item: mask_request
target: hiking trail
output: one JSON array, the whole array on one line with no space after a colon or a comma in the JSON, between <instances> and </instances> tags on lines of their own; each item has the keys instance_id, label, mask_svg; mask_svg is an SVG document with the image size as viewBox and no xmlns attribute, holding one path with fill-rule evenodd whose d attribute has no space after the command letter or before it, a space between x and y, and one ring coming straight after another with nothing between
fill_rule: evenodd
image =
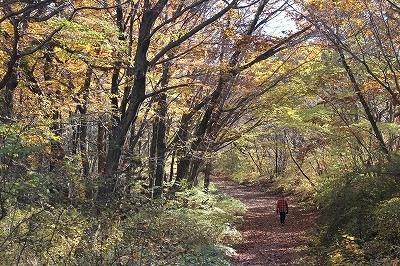
<instances>
[{"instance_id":1,"label":"hiking trail","mask_svg":"<svg viewBox=\"0 0 400 266\"><path fill-rule=\"evenodd\" d=\"M214 182L222 192L243 202L247 208L243 224L238 228L241 233L243 238L241 244L234 246L237 253L231 256L231 261L232 265L266 265L270 266L297 265L306 265L307 247L310 242L307 231L313 227L315 223L316 216L315 212L304 210L291 196L287 197L289 205L289 213L286 218L286 222L284 226L280 225L278 217L275 212L276 202L278 198L275 192L270 189L264 187L252 185L248 186L238 184L225 178L219 177L215 177Z\"/></svg>"}]
</instances>

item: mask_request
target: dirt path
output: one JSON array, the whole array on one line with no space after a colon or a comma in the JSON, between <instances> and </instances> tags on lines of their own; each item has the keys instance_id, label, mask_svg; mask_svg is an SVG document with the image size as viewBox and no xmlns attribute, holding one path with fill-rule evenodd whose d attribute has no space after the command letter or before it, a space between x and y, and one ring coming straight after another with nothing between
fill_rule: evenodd
<instances>
[{"instance_id":1,"label":"dirt path","mask_svg":"<svg viewBox=\"0 0 400 266\"><path fill-rule=\"evenodd\" d=\"M244 218L244 222L240 228L243 238L242 243L235 247L237 253L232 258L232 265L307 265L306 261L301 259L306 255L306 248L309 242L306 231L312 228L315 220L315 214L308 212L301 208L289 196L289 212L285 225L281 226L275 213L275 206L277 198L272 191L263 191L257 187L240 185L228 180L218 178L214 181L223 192L242 201L247 206L248 210Z\"/></svg>"}]
</instances>

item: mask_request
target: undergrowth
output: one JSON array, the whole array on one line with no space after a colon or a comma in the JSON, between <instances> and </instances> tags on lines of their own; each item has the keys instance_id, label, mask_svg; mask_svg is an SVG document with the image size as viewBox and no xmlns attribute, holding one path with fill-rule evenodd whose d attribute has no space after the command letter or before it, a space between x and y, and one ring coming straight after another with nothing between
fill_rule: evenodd
<instances>
[{"instance_id":1,"label":"undergrowth","mask_svg":"<svg viewBox=\"0 0 400 266\"><path fill-rule=\"evenodd\" d=\"M245 207L241 202L218 193L214 190L207 194L197 189L191 189L177 194L174 199L148 203L137 210L117 215L117 211L111 209L95 217L84 210L73 207L56 207L49 205L31 208L16 208L0 221L0 265L11 265L15 264L26 265L183 265L229 265L226 254L233 251L229 246L240 241L240 234L235 228L235 224L241 221L241 217L245 211Z\"/></svg>"}]
</instances>

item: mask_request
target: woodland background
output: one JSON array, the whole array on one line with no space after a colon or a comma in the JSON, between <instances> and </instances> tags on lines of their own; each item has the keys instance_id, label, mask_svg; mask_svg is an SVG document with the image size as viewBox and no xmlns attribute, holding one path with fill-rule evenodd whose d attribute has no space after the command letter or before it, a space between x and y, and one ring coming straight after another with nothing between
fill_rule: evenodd
<instances>
[{"instance_id":1,"label":"woodland background","mask_svg":"<svg viewBox=\"0 0 400 266\"><path fill-rule=\"evenodd\" d=\"M383 265L400 255L399 131L400 127L400 3L395 0L191 0L187 1L165 0L1 0L0 8L0 264L45 265L229 265L225 255L231 251L229 246L241 240L235 227L246 210L241 203L218 192L209 182L213 174L226 175L240 182L272 182L276 186L296 194L306 205L318 207L320 214L319 223L313 234L315 244L311 253L332 265ZM297 26L283 26L283 30L274 31L285 19Z\"/></svg>"}]
</instances>

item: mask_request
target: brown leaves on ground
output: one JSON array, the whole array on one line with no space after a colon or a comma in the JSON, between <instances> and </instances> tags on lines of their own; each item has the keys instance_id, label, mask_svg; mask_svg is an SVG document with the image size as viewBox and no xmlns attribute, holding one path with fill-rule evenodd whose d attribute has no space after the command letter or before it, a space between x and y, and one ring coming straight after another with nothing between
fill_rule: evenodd
<instances>
[{"instance_id":1,"label":"brown leaves on ground","mask_svg":"<svg viewBox=\"0 0 400 266\"><path fill-rule=\"evenodd\" d=\"M315 213L307 211L300 207L293 197L288 197L289 209L289 213L286 218L286 224L282 227L279 222L279 217L276 215L275 208L278 197L270 190L263 191L260 187L240 185L222 178L217 178L216 182L222 192L240 200L247 206L248 210L244 218L244 222L239 229L243 237L242 244L235 246L236 254L231 257L232 265L305 265L306 261L304 259L307 255L307 247L309 244L308 230L313 227L315 220Z\"/></svg>"}]
</instances>

